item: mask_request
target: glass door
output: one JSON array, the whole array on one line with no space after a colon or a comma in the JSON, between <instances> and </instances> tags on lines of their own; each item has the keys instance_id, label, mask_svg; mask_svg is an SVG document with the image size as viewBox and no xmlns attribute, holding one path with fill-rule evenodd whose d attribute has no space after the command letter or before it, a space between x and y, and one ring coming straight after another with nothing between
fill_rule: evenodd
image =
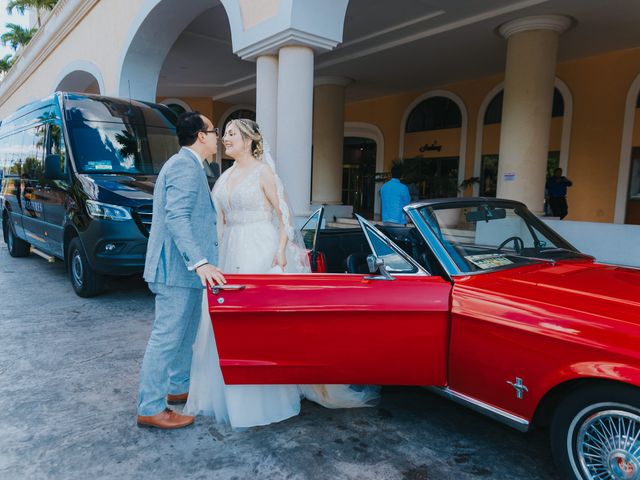
<instances>
[{"instance_id":1,"label":"glass door","mask_svg":"<svg viewBox=\"0 0 640 480\"><path fill-rule=\"evenodd\" d=\"M353 212L368 218L373 218L375 198L375 173L377 149L376 141L360 137L344 137L343 162L342 204L353 206Z\"/></svg>"}]
</instances>

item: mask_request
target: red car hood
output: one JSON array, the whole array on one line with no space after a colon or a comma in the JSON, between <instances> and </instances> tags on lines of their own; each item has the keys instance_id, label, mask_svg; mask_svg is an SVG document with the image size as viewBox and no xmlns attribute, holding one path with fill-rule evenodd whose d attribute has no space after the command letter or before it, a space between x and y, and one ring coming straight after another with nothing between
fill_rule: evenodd
<instances>
[{"instance_id":1,"label":"red car hood","mask_svg":"<svg viewBox=\"0 0 640 480\"><path fill-rule=\"evenodd\" d=\"M458 287L487 290L492 294L505 295L512 298L519 297L585 312L640 324L640 269L593 263L589 261L560 261L555 264L539 264L476 275L456 278L455 282Z\"/></svg>"}]
</instances>

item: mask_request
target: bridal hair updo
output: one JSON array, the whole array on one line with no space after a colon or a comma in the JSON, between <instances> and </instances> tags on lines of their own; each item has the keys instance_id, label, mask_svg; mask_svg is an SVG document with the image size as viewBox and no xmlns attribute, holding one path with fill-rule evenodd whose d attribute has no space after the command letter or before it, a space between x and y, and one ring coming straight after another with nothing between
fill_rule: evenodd
<instances>
[{"instance_id":1,"label":"bridal hair updo","mask_svg":"<svg viewBox=\"0 0 640 480\"><path fill-rule=\"evenodd\" d=\"M264 149L264 142L257 123L249 119L244 118L240 119L235 119L230 121L229 123L233 124L239 131L243 139L251 139L251 150L252 154L255 158L259 158L263 155Z\"/></svg>"}]
</instances>

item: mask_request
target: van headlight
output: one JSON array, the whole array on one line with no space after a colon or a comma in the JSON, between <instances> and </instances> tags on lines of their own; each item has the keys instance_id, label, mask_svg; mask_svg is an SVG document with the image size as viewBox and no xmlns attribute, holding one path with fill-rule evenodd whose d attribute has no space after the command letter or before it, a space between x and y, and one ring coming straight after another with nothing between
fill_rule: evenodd
<instances>
[{"instance_id":1,"label":"van headlight","mask_svg":"<svg viewBox=\"0 0 640 480\"><path fill-rule=\"evenodd\" d=\"M88 213L92 218L119 221L131 220L132 218L129 210L123 207L90 200L86 200L86 204Z\"/></svg>"}]
</instances>

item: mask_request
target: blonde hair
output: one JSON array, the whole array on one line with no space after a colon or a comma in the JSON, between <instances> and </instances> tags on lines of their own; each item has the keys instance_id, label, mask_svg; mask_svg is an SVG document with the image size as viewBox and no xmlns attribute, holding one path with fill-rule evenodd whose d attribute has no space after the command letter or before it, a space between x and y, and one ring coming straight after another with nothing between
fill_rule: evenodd
<instances>
[{"instance_id":1,"label":"blonde hair","mask_svg":"<svg viewBox=\"0 0 640 480\"><path fill-rule=\"evenodd\" d=\"M259 130L259 126L255 121L244 118L239 119L234 119L228 122L229 124L234 125L239 131L243 139L249 139L252 141L251 148L252 155L256 158L260 158L264 152L264 143L263 138Z\"/></svg>"}]
</instances>

